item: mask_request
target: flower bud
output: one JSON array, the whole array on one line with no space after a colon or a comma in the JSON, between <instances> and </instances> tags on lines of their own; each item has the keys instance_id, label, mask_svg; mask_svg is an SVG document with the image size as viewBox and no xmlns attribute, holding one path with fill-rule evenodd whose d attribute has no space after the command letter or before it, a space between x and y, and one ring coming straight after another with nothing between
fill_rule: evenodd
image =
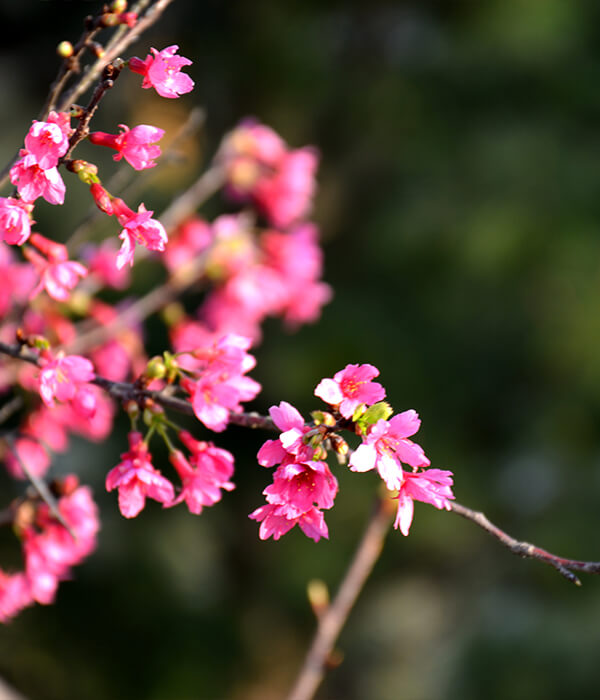
<instances>
[{"instance_id":1,"label":"flower bud","mask_svg":"<svg viewBox=\"0 0 600 700\"><path fill-rule=\"evenodd\" d=\"M73 45L68 41L63 41L58 44L56 49L57 55L62 58L68 58L72 56L74 52Z\"/></svg>"},{"instance_id":2,"label":"flower bud","mask_svg":"<svg viewBox=\"0 0 600 700\"><path fill-rule=\"evenodd\" d=\"M90 186L90 191L97 207L102 211L109 215L113 215L113 208L110 195L102 186L100 183L92 183Z\"/></svg>"},{"instance_id":3,"label":"flower bud","mask_svg":"<svg viewBox=\"0 0 600 700\"><path fill-rule=\"evenodd\" d=\"M110 9L112 13L118 14L122 14L127 8L127 0L114 0L110 5Z\"/></svg>"},{"instance_id":4,"label":"flower bud","mask_svg":"<svg viewBox=\"0 0 600 700\"><path fill-rule=\"evenodd\" d=\"M162 379L166 376L167 368L163 360L160 356L155 356L150 359L147 365L146 369L144 373L145 377L151 380L158 379Z\"/></svg>"}]
</instances>

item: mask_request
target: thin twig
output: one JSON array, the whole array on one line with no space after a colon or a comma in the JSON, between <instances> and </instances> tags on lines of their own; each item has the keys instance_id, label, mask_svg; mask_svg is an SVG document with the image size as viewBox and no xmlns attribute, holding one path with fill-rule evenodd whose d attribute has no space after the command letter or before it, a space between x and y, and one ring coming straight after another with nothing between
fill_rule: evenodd
<instances>
[{"instance_id":1,"label":"thin twig","mask_svg":"<svg viewBox=\"0 0 600 700\"><path fill-rule=\"evenodd\" d=\"M178 197L173 202L159 217L161 222L167 231L171 230L195 213L198 207L222 187L225 181L225 176L222 168L217 166L213 166L202 174L183 194Z\"/></svg>"},{"instance_id":2,"label":"thin twig","mask_svg":"<svg viewBox=\"0 0 600 700\"><path fill-rule=\"evenodd\" d=\"M0 425L4 424L13 415L19 410L23 407L24 403L22 397L17 395L15 396L0 408Z\"/></svg>"},{"instance_id":3,"label":"thin twig","mask_svg":"<svg viewBox=\"0 0 600 700\"><path fill-rule=\"evenodd\" d=\"M493 536L513 553L523 558L530 558L539 560L553 567L568 580L578 586L582 585L580 580L572 571L590 574L600 574L600 562L582 561L560 557L525 541L520 541L509 535L491 522L484 513L470 509L456 502L450 502L450 510L473 522Z\"/></svg>"},{"instance_id":4,"label":"thin twig","mask_svg":"<svg viewBox=\"0 0 600 700\"><path fill-rule=\"evenodd\" d=\"M326 666L338 637L357 598L381 553L386 535L391 524L392 516L386 500L378 499L361 540L356 550L352 561L332 602L319 617L317 630L300 671L286 700L310 700L314 695L323 678Z\"/></svg>"},{"instance_id":5,"label":"thin twig","mask_svg":"<svg viewBox=\"0 0 600 700\"><path fill-rule=\"evenodd\" d=\"M74 532L65 520L60 512L57 501L45 482L42 479L29 469L25 462L20 456L16 447L15 441L12 437L6 436L5 439L8 443L14 456L18 462L23 472L41 498L48 506L54 518L60 522L74 539L76 539Z\"/></svg>"},{"instance_id":6,"label":"thin twig","mask_svg":"<svg viewBox=\"0 0 600 700\"><path fill-rule=\"evenodd\" d=\"M78 83L63 98L57 107L58 111L65 111L93 84L104 68L140 37L142 33L158 20L167 7L174 0L159 0L151 6L143 17L139 19L133 28L122 27L123 33L117 31L115 35L107 45L103 56L96 61ZM149 3L145 0L133 9L139 12L140 7L144 7Z\"/></svg>"}]
</instances>

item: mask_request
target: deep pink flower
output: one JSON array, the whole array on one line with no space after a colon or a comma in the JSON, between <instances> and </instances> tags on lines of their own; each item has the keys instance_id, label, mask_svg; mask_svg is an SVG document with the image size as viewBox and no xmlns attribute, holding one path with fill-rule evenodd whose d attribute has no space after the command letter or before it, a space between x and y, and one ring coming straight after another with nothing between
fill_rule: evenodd
<instances>
[{"instance_id":1,"label":"deep pink flower","mask_svg":"<svg viewBox=\"0 0 600 700\"><path fill-rule=\"evenodd\" d=\"M269 410L270 417L276 425L282 432L277 440L267 440L260 449L257 455L258 462L263 466L270 467L280 463L287 457L291 456L293 461L302 462L310 461L314 454L314 449L303 442L303 437L310 429L297 409L287 402L283 401L277 406L272 406Z\"/></svg>"},{"instance_id":2,"label":"deep pink flower","mask_svg":"<svg viewBox=\"0 0 600 700\"><path fill-rule=\"evenodd\" d=\"M261 523L259 534L260 540L265 540L272 536L276 541L296 525L300 527L306 536L317 542L321 537L328 538L328 529L322 512L314 507L307 511L290 518L285 513L285 506L267 504L254 510L248 517Z\"/></svg>"},{"instance_id":3,"label":"deep pink flower","mask_svg":"<svg viewBox=\"0 0 600 700\"><path fill-rule=\"evenodd\" d=\"M430 504L439 509L450 510L449 500L455 498L452 492L453 478L452 472L438 469L430 469L415 473L405 472L403 476L404 479L398 495L398 506L397 515L393 526L398 529L406 536L409 532L413 517L414 505L413 501L416 500Z\"/></svg>"},{"instance_id":4,"label":"deep pink flower","mask_svg":"<svg viewBox=\"0 0 600 700\"><path fill-rule=\"evenodd\" d=\"M96 536L99 526L97 507L92 498L89 488L80 486L58 500L58 508L64 520L72 532L70 532L52 516L46 504L39 506L36 522L37 529L29 528L25 530L23 545L26 567L26 575L33 598L44 605L53 602L58 584L62 580L69 578L71 567L78 564L96 548Z\"/></svg>"},{"instance_id":5,"label":"deep pink flower","mask_svg":"<svg viewBox=\"0 0 600 700\"><path fill-rule=\"evenodd\" d=\"M29 214L32 207L19 199L0 197L0 235L5 242L12 245L21 245L29 238L31 231L31 225Z\"/></svg>"},{"instance_id":6,"label":"deep pink flower","mask_svg":"<svg viewBox=\"0 0 600 700\"><path fill-rule=\"evenodd\" d=\"M403 481L402 462L416 468L429 466L430 462L419 445L407 438L417 432L420 426L418 415L414 410L408 410L391 418L390 421L380 420L370 428L369 433L363 438L363 442L352 455L349 462L351 471L364 472L376 468L380 476L390 490L396 490L400 488Z\"/></svg>"},{"instance_id":7,"label":"deep pink flower","mask_svg":"<svg viewBox=\"0 0 600 700\"><path fill-rule=\"evenodd\" d=\"M191 400L195 415L207 427L218 432L224 430L229 420L229 412L239 412L243 409L241 403L251 400L262 390L259 383L244 375L256 365L255 357L246 352L251 343L250 339L234 334L227 334L211 346L197 348L190 353L195 361L195 370L201 374L196 381L186 378L181 382L184 389L191 394Z\"/></svg>"},{"instance_id":8,"label":"deep pink flower","mask_svg":"<svg viewBox=\"0 0 600 700\"><path fill-rule=\"evenodd\" d=\"M115 198L112 202L114 211L120 223L124 228L119 237L123 242L117 258L117 267L121 268L126 264L133 265L134 251L136 242L152 250L164 251L168 238L165 229L159 221L152 218L153 211L147 211L143 203L139 205L137 214L133 212L122 200Z\"/></svg>"},{"instance_id":9,"label":"deep pink flower","mask_svg":"<svg viewBox=\"0 0 600 700\"><path fill-rule=\"evenodd\" d=\"M106 487L109 492L118 487L119 495L119 507L123 517L132 518L138 515L144 507L146 498L150 498L169 506L175 498L173 484L152 466L150 454L147 447L143 441L140 433L134 432L129 434L129 451L121 455L122 461L113 469L109 472L106 478Z\"/></svg>"},{"instance_id":10,"label":"deep pink flower","mask_svg":"<svg viewBox=\"0 0 600 700\"><path fill-rule=\"evenodd\" d=\"M20 437L15 440L13 449L8 451L4 459L7 470L14 478L20 479L24 479L28 478L23 469L23 464L30 473L40 477L44 476L50 465L50 459L46 451L37 439L26 437Z\"/></svg>"},{"instance_id":11,"label":"deep pink flower","mask_svg":"<svg viewBox=\"0 0 600 700\"><path fill-rule=\"evenodd\" d=\"M318 156L311 147L289 151L279 164L278 168L274 174L259 178L253 193L253 197L258 207L274 226L285 229L308 214L312 205L312 200L316 186L315 175L318 164Z\"/></svg>"},{"instance_id":12,"label":"deep pink flower","mask_svg":"<svg viewBox=\"0 0 600 700\"><path fill-rule=\"evenodd\" d=\"M82 385L86 384L94 379L94 369L92 364L88 359L76 355L66 356L60 351L55 358L50 360L42 359L43 365L38 377L40 394L46 406L53 407L55 400L63 402L72 400Z\"/></svg>"},{"instance_id":13,"label":"deep pink flower","mask_svg":"<svg viewBox=\"0 0 600 700\"><path fill-rule=\"evenodd\" d=\"M161 148L157 145L153 145L164 136L164 130L153 126L145 125L140 125L131 129L123 124L119 124L122 131L119 135L113 135L103 132L94 132L89 135L89 139L92 143L112 148L118 151L112 158L117 161L124 157L134 169L139 170L151 168L156 165L154 159L161 155Z\"/></svg>"},{"instance_id":14,"label":"deep pink flower","mask_svg":"<svg viewBox=\"0 0 600 700\"><path fill-rule=\"evenodd\" d=\"M22 149L20 153L20 158L10 170L10 177L12 184L17 186L18 193L24 201L28 203L34 202L40 196L51 204L63 204L65 193L65 185L56 167L45 169L41 168L34 155Z\"/></svg>"},{"instance_id":15,"label":"deep pink flower","mask_svg":"<svg viewBox=\"0 0 600 700\"><path fill-rule=\"evenodd\" d=\"M177 55L178 45L173 45L159 51L151 47L151 52L144 61L136 57L130 58L129 63L129 69L144 76L142 87L146 89L154 87L160 96L168 98L176 98L183 94L190 92L194 86L194 82L187 74L179 72L184 66L191 65L192 61L184 57Z\"/></svg>"},{"instance_id":16,"label":"deep pink flower","mask_svg":"<svg viewBox=\"0 0 600 700\"><path fill-rule=\"evenodd\" d=\"M46 170L56 167L60 158L67 152L69 144L69 140L67 136L56 123L38 121L34 120L25 139L25 147L34 157L40 168Z\"/></svg>"},{"instance_id":17,"label":"deep pink flower","mask_svg":"<svg viewBox=\"0 0 600 700\"><path fill-rule=\"evenodd\" d=\"M313 393L330 405L339 407L339 411L344 418L350 419L357 407L361 404L371 405L385 398L385 390L382 385L371 381L375 377L379 376L379 370L370 364L359 365L349 365L334 375L333 379L327 378L322 380Z\"/></svg>"},{"instance_id":18,"label":"deep pink flower","mask_svg":"<svg viewBox=\"0 0 600 700\"><path fill-rule=\"evenodd\" d=\"M34 266L40 277L39 282L30 293L30 298L35 298L44 288L49 296L58 301L67 301L70 297L71 291L81 279L87 276L87 269L80 262L65 260L48 260L32 249L26 248L24 252L25 256Z\"/></svg>"},{"instance_id":19,"label":"deep pink flower","mask_svg":"<svg viewBox=\"0 0 600 700\"><path fill-rule=\"evenodd\" d=\"M185 501L190 511L195 514L200 514L204 506L210 506L221 500L221 489L228 491L234 490L235 486L230 480L234 470L234 458L228 451L216 447L211 443L196 441L187 431L181 431L179 436L191 453L188 461L179 449L170 454L170 460L177 471L182 481L182 489L178 497L173 501L171 506Z\"/></svg>"},{"instance_id":20,"label":"deep pink flower","mask_svg":"<svg viewBox=\"0 0 600 700\"><path fill-rule=\"evenodd\" d=\"M283 506L282 512L293 518L299 513L307 512L314 506L321 509L328 509L333 506L338 487L337 480L330 470L326 462L320 461L310 461L302 463L293 462L281 464L274 473L272 484L265 488L263 492L269 503Z\"/></svg>"},{"instance_id":21,"label":"deep pink flower","mask_svg":"<svg viewBox=\"0 0 600 700\"><path fill-rule=\"evenodd\" d=\"M34 603L29 584L26 576L24 572L12 574L8 574L0 570L0 622L5 623L9 621L24 608Z\"/></svg>"}]
</instances>

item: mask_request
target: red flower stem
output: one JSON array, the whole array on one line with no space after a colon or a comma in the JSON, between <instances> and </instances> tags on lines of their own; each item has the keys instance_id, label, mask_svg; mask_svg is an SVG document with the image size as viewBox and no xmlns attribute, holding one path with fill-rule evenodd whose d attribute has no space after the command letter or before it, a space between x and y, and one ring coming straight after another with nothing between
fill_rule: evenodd
<instances>
[{"instance_id":1,"label":"red flower stem","mask_svg":"<svg viewBox=\"0 0 600 700\"><path fill-rule=\"evenodd\" d=\"M286 700L309 700L313 697L323 678L328 660L334 650L334 646L354 604L382 551L385 538L391 524L392 516L388 506L389 500L377 499L363 535L348 569L332 602L319 617L317 629L302 666Z\"/></svg>"}]
</instances>

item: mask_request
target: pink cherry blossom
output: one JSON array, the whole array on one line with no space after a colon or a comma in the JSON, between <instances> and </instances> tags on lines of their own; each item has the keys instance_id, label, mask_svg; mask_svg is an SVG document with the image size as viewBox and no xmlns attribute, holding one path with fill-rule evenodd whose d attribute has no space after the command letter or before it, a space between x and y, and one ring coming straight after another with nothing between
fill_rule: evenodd
<instances>
[{"instance_id":1,"label":"pink cherry blossom","mask_svg":"<svg viewBox=\"0 0 600 700\"><path fill-rule=\"evenodd\" d=\"M438 469L429 469L415 473L405 472L403 481L398 496L398 508L394 526L407 536L412 522L414 507L414 500L428 503L439 509L450 510L449 499L455 499L451 488L453 484L452 472Z\"/></svg>"},{"instance_id":2,"label":"pink cherry blossom","mask_svg":"<svg viewBox=\"0 0 600 700\"><path fill-rule=\"evenodd\" d=\"M430 464L421 447L407 438L417 432L420 426L418 415L414 410L409 410L393 417L390 421L380 420L371 427L367 435L363 438L363 442L352 455L349 462L350 470L358 472L363 472L376 469L389 490L399 490L403 481L402 463L415 467L426 467Z\"/></svg>"},{"instance_id":3,"label":"pink cherry blossom","mask_svg":"<svg viewBox=\"0 0 600 700\"><path fill-rule=\"evenodd\" d=\"M117 216L119 222L124 228L119 237L122 241L121 249L117 258L117 268L122 268L125 264L133 265L134 251L136 242L152 250L164 251L168 238L165 229L159 221L152 218L153 211L147 211L143 203L139 205L137 214L133 212L122 200L115 198L112 203L114 212Z\"/></svg>"},{"instance_id":4,"label":"pink cherry blossom","mask_svg":"<svg viewBox=\"0 0 600 700\"><path fill-rule=\"evenodd\" d=\"M176 98L183 94L190 92L194 86L194 82L187 74L179 72L184 66L191 65L192 61L184 57L177 55L178 45L173 45L159 51L151 47L151 53L143 61L136 57L129 59L129 69L144 76L142 87L146 89L153 87L160 96L167 98Z\"/></svg>"},{"instance_id":5,"label":"pink cherry blossom","mask_svg":"<svg viewBox=\"0 0 600 700\"><path fill-rule=\"evenodd\" d=\"M195 370L201 374L196 381L186 378L180 383L191 396L191 402L196 416L206 427L218 432L224 430L229 421L229 412L239 412L243 409L241 403L251 400L260 392L261 386L254 380L244 375L256 365L255 357L246 352L251 343L250 339L234 334L227 334L211 346L196 348L191 354L195 362Z\"/></svg>"},{"instance_id":6,"label":"pink cherry blossom","mask_svg":"<svg viewBox=\"0 0 600 700\"><path fill-rule=\"evenodd\" d=\"M261 523L259 534L260 540L265 540L272 536L276 541L296 525L300 527L306 536L317 542L321 537L328 538L328 530L322 511L314 507L291 518L286 515L284 506L272 504L267 504L254 510L248 517Z\"/></svg>"},{"instance_id":7,"label":"pink cherry blossom","mask_svg":"<svg viewBox=\"0 0 600 700\"><path fill-rule=\"evenodd\" d=\"M41 361L43 364L39 374L39 391L43 401L48 407L53 407L55 400L65 402L73 399L81 386L93 380L95 375L92 363L86 358L75 355L66 356L60 351L55 358L48 360L42 357Z\"/></svg>"},{"instance_id":8,"label":"pink cherry blossom","mask_svg":"<svg viewBox=\"0 0 600 700\"><path fill-rule=\"evenodd\" d=\"M293 461L304 462L312 460L314 453L314 449L303 442L303 437L310 429L305 423L303 418L296 408L287 402L283 401L277 406L272 406L269 410L270 417L276 425L282 432L277 440L267 440L260 449L257 456L258 462L263 466L270 467L282 462L291 455Z\"/></svg>"},{"instance_id":9,"label":"pink cherry blossom","mask_svg":"<svg viewBox=\"0 0 600 700\"><path fill-rule=\"evenodd\" d=\"M8 574L0 570L0 622L7 623L17 614L23 609L34 603L34 601L28 581L24 572L20 572L12 574Z\"/></svg>"},{"instance_id":10,"label":"pink cherry blossom","mask_svg":"<svg viewBox=\"0 0 600 700\"><path fill-rule=\"evenodd\" d=\"M34 157L40 168L46 170L56 167L60 158L67 152L69 145L69 141L67 135L63 132L58 124L54 123L34 120L25 139L25 147Z\"/></svg>"},{"instance_id":11,"label":"pink cherry blossom","mask_svg":"<svg viewBox=\"0 0 600 700\"><path fill-rule=\"evenodd\" d=\"M325 461L309 461L302 463L295 462L289 463L284 463L274 472L273 483L263 491L269 503L280 505L284 507L282 512L293 518L299 513L307 512L314 506L321 509L328 509L333 506L338 487L338 483Z\"/></svg>"},{"instance_id":12,"label":"pink cherry blossom","mask_svg":"<svg viewBox=\"0 0 600 700\"><path fill-rule=\"evenodd\" d=\"M274 174L259 178L253 193L253 197L258 207L274 226L285 229L308 214L312 205L312 200L316 186L315 175L318 164L318 156L311 147L289 151L280 162L278 167Z\"/></svg>"},{"instance_id":13,"label":"pink cherry blossom","mask_svg":"<svg viewBox=\"0 0 600 700\"><path fill-rule=\"evenodd\" d=\"M89 140L94 144L112 148L118 151L112 158L117 161L123 158L136 170L150 169L156 165L154 159L161 155L161 148L157 145L153 145L164 136L164 130L153 126L145 125L139 125L131 129L123 124L119 124L122 131L119 135L113 135L103 132L94 132L89 135Z\"/></svg>"},{"instance_id":14,"label":"pink cherry blossom","mask_svg":"<svg viewBox=\"0 0 600 700\"><path fill-rule=\"evenodd\" d=\"M33 250L29 249L25 251L25 255L34 266L40 276L40 280L30 294L30 298L35 298L44 288L49 296L58 301L67 301L70 297L71 292L81 279L87 276L87 269L81 263L74 261L53 261L45 259Z\"/></svg>"},{"instance_id":15,"label":"pink cherry blossom","mask_svg":"<svg viewBox=\"0 0 600 700\"><path fill-rule=\"evenodd\" d=\"M123 517L132 518L138 515L144 507L146 498L150 498L169 506L175 498L174 489L172 483L153 467L150 454L147 447L143 441L140 433L134 432L129 434L129 451L121 455L122 462L109 472L106 478L106 489L111 491L117 488L119 493L119 508Z\"/></svg>"},{"instance_id":16,"label":"pink cherry blossom","mask_svg":"<svg viewBox=\"0 0 600 700\"><path fill-rule=\"evenodd\" d=\"M339 411L344 418L350 419L359 405L364 404L369 406L385 398L385 390L382 385L371 381L375 377L379 376L379 370L370 364L358 365L348 365L342 370L336 373L332 379L327 378L322 380L313 393L330 405L339 407Z\"/></svg>"},{"instance_id":17,"label":"pink cherry blossom","mask_svg":"<svg viewBox=\"0 0 600 700\"><path fill-rule=\"evenodd\" d=\"M12 245L21 245L29 238L31 231L31 224L29 214L32 207L19 199L0 197L0 235L5 242Z\"/></svg>"},{"instance_id":18,"label":"pink cherry blossom","mask_svg":"<svg viewBox=\"0 0 600 700\"><path fill-rule=\"evenodd\" d=\"M40 477L44 476L50 465L50 459L47 452L37 439L26 436L16 439L12 448L6 454L4 460L7 471L16 479L24 479L28 478L24 471L23 466L31 473Z\"/></svg>"},{"instance_id":19,"label":"pink cherry blossom","mask_svg":"<svg viewBox=\"0 0 600 700\"><path fill-rule=\"evenodd\" d=\"M80 487L59 499L58 509L71 532L55 519L45 503L39 507L36 522L37 529L27 528L24 533L23 547L26 567L26 575L33 598L44 605L53 602L58 584L62 580L69 578L71 567L78 564L96 548L96 536L99 526L97 507L92 498L89 488Z\"/></svg>"},{"instance_id":20,"label":"pink cherry blossom","mask_svg":"<svg viewBox=\"0 0 600 700\"><path fill-rule=\"evenodd\" d=\"M65 185L56 167L45 169L41 168L34 155L23 149L20 152L20 159L10 168L10 177L12 184L16 186L20 197L27 203L33 202L40 196L52 205L63 204L65 193Z\"/></svg>"},{"instance_id":21,"label":"pink cherry blossom","mask_svg":"<svg viewBox=\"0 0 600 700\"><path fill-rule=\"evenodd\" d=\"M180 431L179 436L182 441L191 452L189 460L178 449L170 454L170 460L177 471L182 481L182 489L178 497L173 501L172 505L185 501L190 511L195 514L200 514L204 506L210 506L221 500L221 489L228 491L235 489L234 485L230 480L234 470L234 458L228 451L216 447L211 443L198 441L185 431Z\"/></svg>"}]
</instances>

